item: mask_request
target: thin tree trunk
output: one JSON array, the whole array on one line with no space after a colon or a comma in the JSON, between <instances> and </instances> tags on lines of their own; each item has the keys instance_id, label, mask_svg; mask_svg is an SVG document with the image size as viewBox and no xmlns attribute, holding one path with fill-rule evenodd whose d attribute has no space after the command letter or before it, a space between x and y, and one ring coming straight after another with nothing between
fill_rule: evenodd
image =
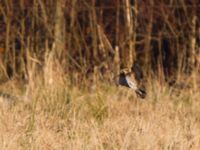
<instances>
[{"instance_id":1,"label":"thin tree trunk","mask_svg":"<svg viewBox=\"0 0 200 150\"><path fill-rule=\"evenodd\" d=\"M145 63L147 72L149 72L151 68L151 61L152 63L151 56L151 37L152 33L153 21L153 8L154 2L152 1L150 2L151 6L149 9L150 9L150 16L149 21L147 27L147 35L145 41L146 41L145 44Z\"/></svg>"},{"instance_id":2,"label":"thin tree trunk","mask_svg":"<svg viewBox=\"0 0 200 150\"><path fill-rule=\"evenodd\" d=\"M64 12L62 8L62 2L63 1L59 0L57 1L56 2L56 8L55 23L55 31L54 35L55 39L55 48L56 54L60 60L63 51L65 50L65 25Z\"/></svg>"},{"instance_id":3,"label":"thin tree trunk","mask_svg":"<svg viewBox=\"0 0 200 150\"><path fill-rule=\"evenodd\" d=\"M114 50L115 48L114 62L114 66L115 74L119 74L120 70L120 62L119 47L119 38L120 34L119 36L120 22L120 2L121 1L117 0L117 6L116 21L116 26L115 33L116 31L115 42L115 46Z\"/></svg>"},{"instance_id":4,"label":"thin tree trunk","mask_svg":"<svg viewBox=\"0 0 200 150\"><path fill-rule=\"evenodd\" d=\"M192 70L192 75L193 85L194 89L197 89L196 76L196 69L193 67L195 67L195 63L196 49L196 36L195 38L196 30L196 23L197 19L195 11L195 9L193 9L192 15L191 26L192 32L190 42L191 56L190 55L191 63L190 61Z\"/></svg>"},{"instance_id":5,"label":"thin tree trunk","mask_svg":"<svg viewBox=\"0 0 200 150\"><path fill-rule=\"evenodd\" d=\"M126 68L130 69L133 63L133 55L134 47L133 43L134 38L133 33L134 35L133 24L133 14L131 9L131 5L129 0L125 0L125 14L126 30L126 35L125 40L126 38L126 42L123 52L124 50L124 58L125 56L124 60L125 61L124 63Z\"/></svg>"}]
</instances>

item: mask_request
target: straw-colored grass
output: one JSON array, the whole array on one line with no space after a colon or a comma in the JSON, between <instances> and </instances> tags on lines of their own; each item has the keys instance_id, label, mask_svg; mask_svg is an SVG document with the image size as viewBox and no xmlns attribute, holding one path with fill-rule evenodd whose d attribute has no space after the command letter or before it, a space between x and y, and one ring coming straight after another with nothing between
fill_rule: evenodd
<instances>
[{"instance_id":1,"label":"straw-colored grass","mask_svg":"<svg viewBox=\"0 0 200 150\"><path fill-rule=\"evenodd\" d=\"M187 150L200 148L200 100L199 102L200 93L187 90L183 91L178 95L174 93L166 86L162 87L158 84L149 85L148 96L145 100L139 99L134 92L126 88L121 87L117 87L111 84L104 83L100 83L90 88L82 88L68 84L66 79L65 82L60 82L56 76L56 82L47 86L41 82L35 80L34 91L29 98L31 100L18 100L14 103L9 108L5 109L1 102L0 117L0 141L1 149L38 149L60 149L81 150L86 149L90 150L99 149L104 150L119 149L123 150L142 149L183 149ZM13 84L14 81L0 87L5 90L7 89L13 94L20 93L19 84Z\"/></svg>"},{"instance_id":2,"label":"straw-colored grass","mask_svg":"<svg viewBox=\"0 0 200 150\"><path fill-rule=\"evenodd\" d=\"M0 82L6 82L0 85L0 95L5 92L8 97L0 97L0 150L30 149L41 150L63 149L70 150L93 150L97 149L118 150L149 150L172 149L179 150L200 149L200 91L198 91L200 83L198 73L200 69L199 44L199 17L198 12L199 2L168 1L120 1L113 0L107 1L85 0L47 1L38 0L30 1L21 0L15 1L0 1L0 22L1 28L0 33ZM141 100L131 89L115 86L114 82L107 82L122 69L126 68L130 69L135 60L142 64L144 76L149 78L154 75L159 79L147 79L147 99ZM192 71L191 78L184 79L186 86L189 79L191 87L172 89L165 82L165 78L172 78L177 77L177 81L183 80L183 72L188 75Z\"/></svg>"}]
</instances>

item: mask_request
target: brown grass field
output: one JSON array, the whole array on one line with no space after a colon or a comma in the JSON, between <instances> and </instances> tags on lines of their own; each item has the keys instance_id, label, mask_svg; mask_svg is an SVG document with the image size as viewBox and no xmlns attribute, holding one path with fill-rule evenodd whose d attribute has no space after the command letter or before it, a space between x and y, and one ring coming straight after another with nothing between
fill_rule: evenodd
<instances>
[{"instance_id":1,"label":"brown grass field","mask_svg":"<svg viewBox=\"0 0 200 150\"><path fill-rule=\"evenodd\" d=\"M193 89L188 89L177 92L165 85L161 86L156 80L148 84L148 97L144 100L139 99L133 91L122 87L116 87L114 84L98 82L90 84L85 88L71 85L57 72L57 76L52 76L51 82L44 84L39 77L35 77L29 96L25 100L20 99L5 106L5 102L1 102L0 117L0 141L1 149L7 150L20 149L60 149L81 150L86 149L90 150L99 149L115 150L150 149L152 150L159 149L179 150L200 149L200 100L199 102L200 92ZM20 94L23 95L24 90L18 81L13 80L6 83L1 86L1 90L8 91L14 95Z\"/></svg>"},{"instance_id":2,"label":"brown grass field","mask_svg":"<svg viewBox=\"0 0 200 150\"><path fill-rule=\"evenodd\" d=\"M0 150L200 150L200 144L200 26L200 0L194 0L108 0L8 0L0 0ZM141 83L141 87L144 80L148 96L144 99L140 99L133 90L118 86L112 80L123 70L134 70L134 64L138 64L144 74ZM175 85L170 85L171 81L176 81Z\"/></svg>"}]
</instances>

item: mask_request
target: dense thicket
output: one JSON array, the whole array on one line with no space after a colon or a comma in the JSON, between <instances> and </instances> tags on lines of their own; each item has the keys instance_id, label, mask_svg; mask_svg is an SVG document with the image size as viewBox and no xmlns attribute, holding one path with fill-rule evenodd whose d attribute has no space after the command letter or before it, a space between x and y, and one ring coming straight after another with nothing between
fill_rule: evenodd
<instances>
[{"instance_id":1,"label":"dense thicket","mask_svg":"<svg viewBox=\"0 0 200 150\"><path fill-rule=\"evenodd\" d=\"M59 0L61 1L50 0L46 1L42 0L0 0L0 46L3 52L1 52L1 71L3 75L8 74L9 76L26 74L27 52L42 65L46 54L51 51L55 51L56 56L66 72L70 73L78 72L83 75L87 75L89 72L93 72L95 67L102 74L109 72L116 74L121 69L130 67L136 61L140 64L148 75L152 74L163 78L173 76L183 72L188 73L194 70L194 66L198 66L198 57L200 49L200 0L150 0L152 1L142 0L137 1L131 0Z\"/></svg>"}]
</instances>

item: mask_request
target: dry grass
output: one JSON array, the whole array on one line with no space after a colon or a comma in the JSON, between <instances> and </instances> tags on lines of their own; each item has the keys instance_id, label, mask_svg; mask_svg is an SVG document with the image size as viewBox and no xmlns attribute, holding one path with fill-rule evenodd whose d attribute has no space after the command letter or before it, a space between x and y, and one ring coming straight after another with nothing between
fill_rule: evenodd
<instances>
[{"instance_id":1,"label":"dry grass","mask_svg":"<svg viewBox=\"0 0 200 150\"><path fill-rule=\"evenodd\" d=\"M162 87L158 84L150 85L148 95L145 101L139 100L131 90L104 83L99 84L94 88L80 88L71 85L66 82L59 82L56 76L57 84L50 85L46 86L36 80L35 89L30 101L18 101L12 105L9 109L4 109L2 104L0 111L0 141L1 149L69 149L73 150L94 149L119 149L123 150L130 149L187 149L200 149L200 108L200 104L199 99L200 93L187 90L182 92L179 96L172 95L170 90L167 86ZM1 85L4 90L8 89L14 93L20 93L16 86L11 82L5 86Z\"/></svg>"},{"instance_id":2,"label":"dry grass","mask_svg":"<svg viewBox=\"0 0 200 150\"><path fill-rule=\"evenodd\" d=\"M55 149L84 150L105 149L109 150L156 149L200 149L200 103L199 99L200 95L198 84L199 75L192 74L190 81L193 88L180 91L170 89L164 82L164 76L174 77L178 75L177 80L183 79L182 72L189 72L196 65L196 72L199 71L200 62L198 58L199 17L197 9L199 2L190 3L179 1L170 1L170 5L164 1L155 0L154 4L147 1L98 1L78 1L74 0L58 1L14 1L10 0L0 3L0 24L2 28L0 36L0 81L4 82L8 77L13 78L18 75L20 79L28 80L28 84L18 79L14 79L0 85L0 92L10 93L13 97L8 101L0 96L0 149L6 150L21 149ZM148 95L145 101L140 100L133 91L122 87L117 87L112 83L101 82L97 75L102 74L101 78L105 81L104 76L117 73L120 69L129 68L136 59L142 62L146 77L154 69L159 78L148 84ZM92 81L85 81L86 76L91 76Z\"/></svg>"}]
</instances>

